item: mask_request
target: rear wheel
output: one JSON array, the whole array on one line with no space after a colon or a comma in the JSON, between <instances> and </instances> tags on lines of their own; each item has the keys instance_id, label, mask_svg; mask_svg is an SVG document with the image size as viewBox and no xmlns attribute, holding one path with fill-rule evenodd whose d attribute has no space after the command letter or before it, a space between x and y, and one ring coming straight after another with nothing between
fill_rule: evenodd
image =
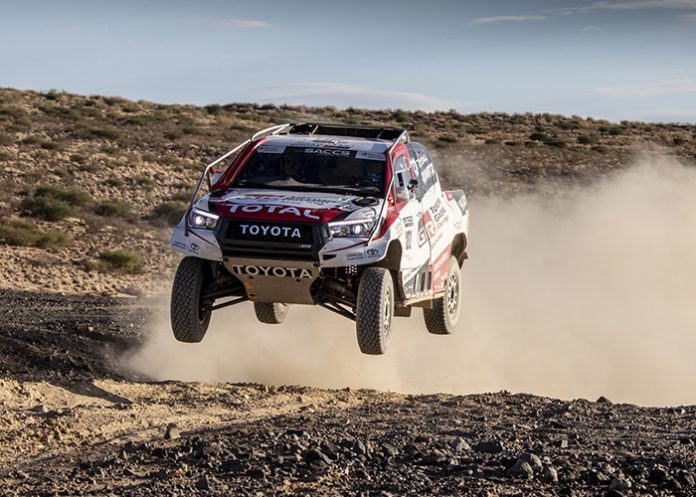
<instances>
[{"instance_id":1,"label":"rear wheel","mask_svg":"<svg viewBox=\"0 0 696 497\"><path fill-rule=\"evenodd\" d=\"M459 319L460 309L461 276L458 261L453 255L450 260L446 283L444 296L434 300L432 309L423 308L423 313L426 326L429 333L439 335L448 335L453 332Z\"/></svg>"},{"instance_id":2,"label":"rear wheel","mask_svg":"<svg viewBox=\"0 0 696 497\"><path fill-rule=\"evenodd\" d=\"M201 298L203 289L212 277L208 261L194 257L187 257L182 259L176 272L172 288L170 308L170 317L173 333L178 342L197 343L201 341L206 334L212 313L212 302L204 302Z\"/></svg>"},{"instance_id":3,"label":"rear wheel","mask_svg":"<svg viewBox=\"0 0 696 497\"><path fill-rule=\"evenodd\" d=\"M262 323L271 324L278 324L282 323L287 315L289 306L287 304L279 303L274 303L254 302L254 308L257 319Z\"/></svg>"},{"instance_id":4,"label":"rear wheel","mask_svg":"<svg viewBox=\"0 0 696 497\"><path fill-rule=\"evenodd\" d=\"M356 315L356 328L358 344L361 352L371 355L380 355L385 353L390 339L390 333L394 310L394 291L392 278L390 272L383 268L368 268L363 273L360 279L357 296Z\"/></svg>"}]
</instances>

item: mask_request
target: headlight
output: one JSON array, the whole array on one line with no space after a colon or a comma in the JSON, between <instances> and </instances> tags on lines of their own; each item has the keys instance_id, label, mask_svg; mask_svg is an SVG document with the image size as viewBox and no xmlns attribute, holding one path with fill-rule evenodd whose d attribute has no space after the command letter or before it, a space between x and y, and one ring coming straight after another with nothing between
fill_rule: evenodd
<instances>
[{"instance_id":1,"label":"headlight","mask_svg":"<svg viewBox=\"0 0 696 497\"><path fill-rule=\"evenodd\" d=\"M189 226L193 228L214 229L220 216L193 208L189 215Z\"/></svg>"},{"instance_id":2,"label":"headlight","mask_svg":"<svg viewBox=\"0 0 696 497\"><path fill-rule=\"evenodd\" d=\"M345 237L368 238L371 234L374 228L376 219L372 218L367 218L365 219L361 219L346 221L341 221L329 223L329 229L332 237Z\"/></svg>"}]
</instances>

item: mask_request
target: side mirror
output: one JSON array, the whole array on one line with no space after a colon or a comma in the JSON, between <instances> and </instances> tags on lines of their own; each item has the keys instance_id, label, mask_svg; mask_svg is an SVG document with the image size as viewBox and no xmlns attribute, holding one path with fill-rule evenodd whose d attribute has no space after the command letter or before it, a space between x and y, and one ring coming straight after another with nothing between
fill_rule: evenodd
<instances>
[{"instance_id":1,"label":"side mirror","mask_svg":"<svg viewBox=\"0 0 696 497\"><path fill-rule=\"evenodd\" d=\"M405 176L399 176L396 188L396 196L398 200L406 202L410 200L415 197L415 189L417 185L417 180L410 180L407 184Z\"/></svg>"},{"instance_id":2,"label":"side mirror","mask_svg":"<svg viewBox=\"0 0 696 497\"><path fill-rule=\"evenodd\" d=\"M396 189L396 198L401 201L406 201L410 200L411 196L411 193L408 187L404 186L397 186Z\"/></svg>"}]
</instances>

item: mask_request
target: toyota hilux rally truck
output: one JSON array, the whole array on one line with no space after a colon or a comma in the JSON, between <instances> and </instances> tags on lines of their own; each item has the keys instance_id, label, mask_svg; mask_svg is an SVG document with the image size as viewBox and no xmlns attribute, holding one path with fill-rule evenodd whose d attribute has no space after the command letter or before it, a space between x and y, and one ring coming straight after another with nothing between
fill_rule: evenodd
<instances>
[{"instance_id":1,"label":"toyota hilux rally truck","mask_svg":"<svg viewBox=\"0 0 696 497\"><path fill-rule=\"evenodd\" d=\"M186 213L171 236L171 247L186 256L181 260L174 279L171 300L171 324L175 338L183 342L201 342L207 330L213 310L252 300L256 316L262 323L279 324L285 319L290 304L317 305L355 321L359 349L366 354L384 354L388 345L394 316L410 317L413 306L422 308L427 331L442 336L453 332L460 313L461 266L467 255L469 217L466 196L461 190L442 191L430 154L422 144L410 141L408 132L397 128L308 122L275 126L259 132L206 167ZM210 192L199 199L204 184Z\"/></svg>"}]
</instances>

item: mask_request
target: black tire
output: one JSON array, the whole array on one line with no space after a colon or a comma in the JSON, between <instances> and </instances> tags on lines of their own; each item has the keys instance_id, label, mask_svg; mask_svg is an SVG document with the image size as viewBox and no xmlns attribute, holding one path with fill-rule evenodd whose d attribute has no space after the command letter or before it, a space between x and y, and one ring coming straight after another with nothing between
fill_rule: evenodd
<instances>
[{"instance_id":1,"label":"black tire","mask_svg":"<svg viewBox=\"0 0 696 497\"><path fill-rule=\"evenodd\" d=\"M423 308L423 314L426 326L429 333L437 335L448 335L453 333L459 318L460 310L461 282L461 277L459 265L456 257L452 256L450 260L445 289L445 296L434 300L432 309Z\"/></svg>"},{"instance_id":2,"label":"black tire","mask_svg":"<svg viewBox=\"0 0 696 497\"><path fill-rule=\"evenodd\" d=\"M181 260L175 275L171 293L170 316L172 331L177 341L188 343L198 343L205 337L210 321L212 312L211 307L213 302L201 302L201 293L210 276L210 267L208 261L194 257L187 257Z\"/></svg>"},{"instance_id":3,"label":"black tire","mask_svg":"<svg viewBox=\"0 0 696 497\"><path fill-rule=\"evenodd\" d=\"M254 302L254 308L257 319L261 322L267 324L278 324L282 323L287 315L289 307L287 304L279 303L272 303Z\"/></svg>"},{"instance_id":4,"label":"black tire","mask_svg":"<svg viewBox=\"0 0 696 497\"><path fill-rule=\"evenodd\" d=\"M394 304L394 294L393 281L389 271L382 268L368 268L362 274L358 289L356 311L356 328L358 344L362 353L372 355L380 355L385 353L390 340L391 325L393 320Z\"/></svg>"}]
</instances>

